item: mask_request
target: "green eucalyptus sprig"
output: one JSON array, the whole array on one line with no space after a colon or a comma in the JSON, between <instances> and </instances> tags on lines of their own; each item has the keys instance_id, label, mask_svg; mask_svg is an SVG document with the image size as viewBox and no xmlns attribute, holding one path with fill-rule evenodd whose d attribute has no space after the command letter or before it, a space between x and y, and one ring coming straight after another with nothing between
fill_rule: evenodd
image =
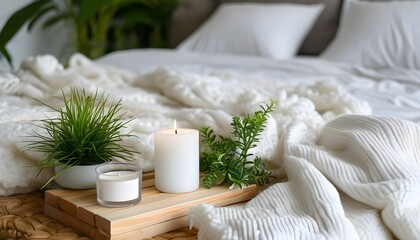
<instances>
[{"instance_id":1,"label":"green eucalyptus sprig","mask_svg":"<svg viewBox=\"0 0 420 240\"><path fill-rule=\"evenodd\" d=\"M256 147L260 139L260 135L264 130L269 115L274 109L277 104L277 101L272 101L268 104L261 105L261 110L256 111L252 116L248 115L244 117L237 116L233 117L231 125L234 129L230 136L217 136L211 128L205 126L200 129L204 149L200 156L200 169L204 174L203 183L206 188L210 188L214 185L228 184L231 188L236 187L243 188L252 184L264 185L270 183L271 172L266 169L261 157L253 155L250 150Z\"/></svg>"},{"instance_id":2,"label":"green eucalyptus sprig","mask_svg":"<svg viewBox=\"0 0 420 240\"><path fill-rule=\"evenodd\" d=\"M82 165L94 165L108 162L113 160L120 161L133 161L132 155L137 152L120 144L121 138L135 136L129 133L121 133L121 131L131 119L123 121L123 114L117 115L121 108L121 98L118 102L110 104L109 108L105 107L109 97L99 93L87 94L84 89L72 88L68 98L62 90L62 100L65 105L61 108L56 108L40 102L58 113L57 117L41 120L42 126L38 126L45 130L47 134L41 134L35 131L30 137L35 138L29 142L27 147L32 150L39 152L44 153L45 157L37 165L42 169L55 167L64 164L64 168L49 179L42 188L43 188L69 168L73 166Z\"/></svg>"}]
</instances>

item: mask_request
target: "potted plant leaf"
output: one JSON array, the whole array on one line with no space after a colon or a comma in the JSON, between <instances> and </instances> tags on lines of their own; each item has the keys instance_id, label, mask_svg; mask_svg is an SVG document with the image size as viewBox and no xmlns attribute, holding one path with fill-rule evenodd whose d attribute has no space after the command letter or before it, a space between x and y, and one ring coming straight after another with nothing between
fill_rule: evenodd
<instances>
[{"instance_id":1,"label":"potted plant leaf","mask_svg":"<svg viewBox=\"0 0 420 240\"><path fill-rule=\"evenodd\" d=\"M92 59L99 57L108 52L122 48L122 42L126 42L133 29L143 28L142 37L150 39L147 43L143 43L143 47L164 47L165 35L172 12L178 5L178 0L65 0L61 1L55 0L34 0L12 14L7 20L0 32L0 59L4 59L11 65L12 57L6 47L8 43L23 26L27 23L27 28L29 32L37 23L42 22L42 28L47 28L60 22L70 29L74 36L74 40L69 43L75 48L70 51L76 51L81 53Z\"/></svg>"},{"instance_id":2,"label":"potted plant leaf","mask_svg":"<svg viewBox=\"0 0 420 240\"><path fill-rule=\"evenodd\" d=\"M95 169L97 165L113 161L125 162L133 160L133 156L136 151L120 144L123 137L134 137L129 133L122 133L122 129L132 120L123 120L123 114L117 114L121 109L121 98L118 102L107 105L108 97L97 91L92 94L88 94L84 89L76 88L71 88L68 96L62 91L62 100L65 105L61 108L56 108L42 103L56 112L59 116L45 118L40 126L45 131L42 133L35 131L30 136L32 139L27 146L31 150L44 153L45 157L37 164L42 170L46 168L54 168L54 174L45 184L42 189L54 180L62 187L78 189L95 188Z\"/></svg>"}]
</instances>

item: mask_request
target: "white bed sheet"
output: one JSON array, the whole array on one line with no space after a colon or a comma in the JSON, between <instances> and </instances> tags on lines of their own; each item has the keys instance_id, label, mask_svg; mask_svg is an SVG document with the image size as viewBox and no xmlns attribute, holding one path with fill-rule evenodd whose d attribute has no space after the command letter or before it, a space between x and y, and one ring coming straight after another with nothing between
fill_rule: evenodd
<instances>
[{"instance_id":1,"label":"white bed sheet","mask_svg":"<svg viewBox=\"0 0 420 240\"><path fill-rule=\"evenodd\" d=\"M396 69L385 69L373 70L356 65L327 61L314 57L300 57L289 60L275 60L266 58L228 55L217 55L181 52L171 50L153 49L141 49L121 51L109 54L95 61L97 63L131 71L138 73L145 73L153 71L160 67L165 67L199 73L223 72L242 75L261 77L285 84L313 83L317 81L330 81L338 83L357 98L364 99L372 106L373 114L378 115L398 117L420 123L420 70Z\"/></svg>"}]
</instances>

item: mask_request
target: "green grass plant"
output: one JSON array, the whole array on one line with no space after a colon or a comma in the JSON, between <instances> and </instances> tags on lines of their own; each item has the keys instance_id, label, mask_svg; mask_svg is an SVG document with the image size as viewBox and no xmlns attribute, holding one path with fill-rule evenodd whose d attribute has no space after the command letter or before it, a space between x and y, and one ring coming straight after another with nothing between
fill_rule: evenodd
<instances>
[{"instance_id":1,"label":"green grass plant","mask_svg":"<svg viewBox=\"0 0 420 240\"><path fill-rule=\"evenodd\" d=\"M36 139L32 139L28 145L29 149L39 152L44 153L45 157L36 165L44 169L64 165L64 168L49 179L43 188L72 166L87 165L94 165L114 161L124 162L133 160L133 154L137 152L120 144L123 137L132 137L132 133L121 133L121 131L131 119L127 120L123 120L123 114L117 114L121 109L121 99L107 107L108 96L98 92L91 94L86 93L85 89L75 88L71 88L68 98L62 90L62 100L65 105L61 108L55 108L45 104L45 105L58 113L57 117L42 120L43 125L39 126L46 130L46 135L35 132L30 136Z\"/></svg>"}]
</instances>

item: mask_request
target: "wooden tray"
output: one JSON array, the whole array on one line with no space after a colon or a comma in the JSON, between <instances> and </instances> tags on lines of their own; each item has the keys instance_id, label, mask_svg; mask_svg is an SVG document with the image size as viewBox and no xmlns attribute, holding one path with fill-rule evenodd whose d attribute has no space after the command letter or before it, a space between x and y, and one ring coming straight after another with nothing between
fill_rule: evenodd
<instances>
[{"instance_id":1,"label":"wooden tray","mask_svg":"<svg viewBox=\"0 0 420 240\"><path fill-rule=\"evenodd\" d=\"M188 193L178 194L162 193L154 188L154 173L143 173L143 184L142 199L140 203L132 207L120 208L110 208L104 207L98 204L96 198L96 189L84 190L54 189L45 192L45 200L44 213L66 225L73 228L90 237L96 239L140 239L150 237L183 227L188 226L188 222L187 215L189 207L203 203L211 204L217 206L225 206L246 201L256 196L257 192L257 187L253 185L242 190L238 189L229 189L223 186L219 186L208 189L201 186L198 190Z\"/></svg>"}]
</instances>

